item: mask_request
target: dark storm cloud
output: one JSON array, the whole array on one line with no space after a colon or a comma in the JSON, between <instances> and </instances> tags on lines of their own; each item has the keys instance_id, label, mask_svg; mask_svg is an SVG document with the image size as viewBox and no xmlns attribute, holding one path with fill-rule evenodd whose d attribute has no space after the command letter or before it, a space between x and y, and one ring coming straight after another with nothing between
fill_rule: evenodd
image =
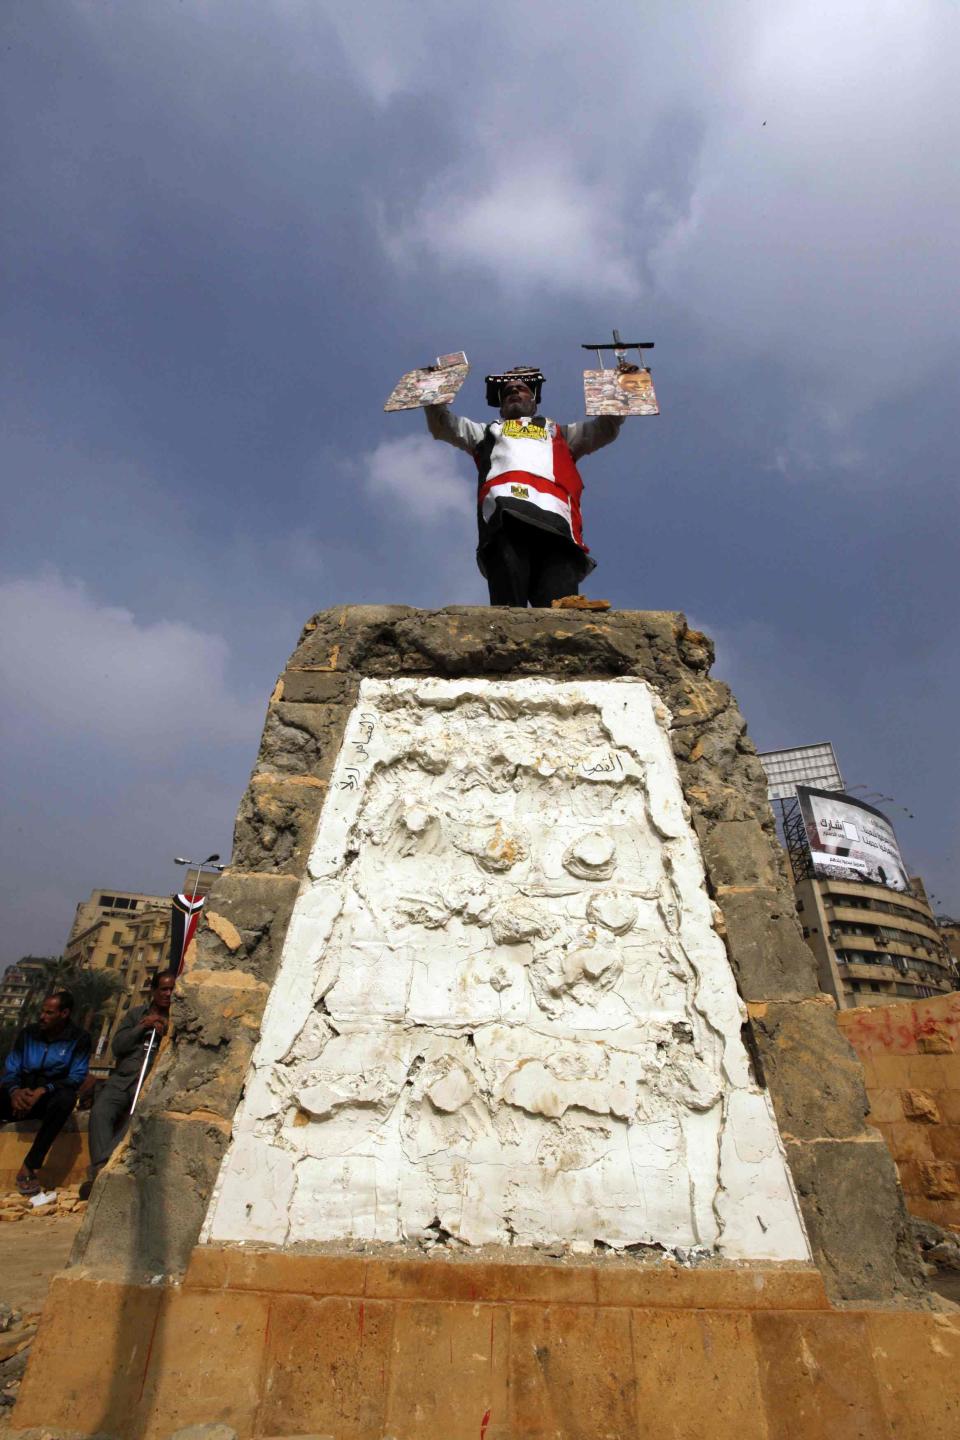
<instances>
[{"instance_id":1,"label":"dark storm cloud","mask_svg":"<svg viewBox=\"0 0 960 1440\"><path fill-rule=\"evenodd\" d=\"M957 910L953 715L957 705L953 539L957 522L954 402L957 91L947 70L956 51L957 11L947 4L610 4L586 17L581 5L363 4L38 0L5 13L2 156L8 197L1 242L10 279L5 377L4 682L12 696L5 743L13 777L5 870L18 898L7 924L8 955L60 948L74 901L95 884L168 887L176 849L226 848L267 693L308 612L342 601L476 602L483 594L472 560L470 465L426 440L420 416L383 416L380 404L401 370L462 347L475 365L460 408L483 417L478 371L529 360L545 366L550 413L572 418L581 408L579 344L620 325L652 332L662 417L632 423L618 445L586 462L588 538L601 563L590 588L625 607L683 607L721 638L718 672L732 681L762 747L833 737L848 777L895 796L918 817L897 826L906 853Z\"/></svg>"}]
</instances>

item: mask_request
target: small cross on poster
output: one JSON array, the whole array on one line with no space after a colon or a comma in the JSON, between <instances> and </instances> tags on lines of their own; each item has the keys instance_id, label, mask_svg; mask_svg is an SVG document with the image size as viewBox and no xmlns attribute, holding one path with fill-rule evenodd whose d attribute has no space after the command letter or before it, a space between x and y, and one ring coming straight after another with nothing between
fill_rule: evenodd
<instances>
[{"instance_id":1,"label":"small cross on poster","mask_svg":"<svg viewBox=\"0 0 960 1440\"><path fill-rule=\"evenodd\" d=\"M580 348L596 351L599 368L584 371L585 408L588 415L639 416L659 415L659 407L649 366L643 363L643 352L654 348L653 342L623 342L618 330L613 330L613 343L585 344ZM612 367L605 367L604 352L613 352L615 363ZM635 350L641 363L637 364L627 359L627 350Z\"/></svg>"}]
</instances>

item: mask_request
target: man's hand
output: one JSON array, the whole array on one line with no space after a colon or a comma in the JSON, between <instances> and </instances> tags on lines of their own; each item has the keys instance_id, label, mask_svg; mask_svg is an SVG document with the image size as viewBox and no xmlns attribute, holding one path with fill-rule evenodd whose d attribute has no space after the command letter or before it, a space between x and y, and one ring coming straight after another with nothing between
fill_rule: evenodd
<instances>
[{"instance_id":1,"label":"man's hand","mask_svg":"<svg viewBox=\"0 0 960 1440\"><path fill-rule=\"evenodd\" d=\"M45 1093L43 1089L31 1089L19 1088L11 1091L11 1104L15 1116L27 1116L37 1102Z\"/></svg>"},{"instance_id":2,"label":"man's hand","mask_svg":"<svg viewBox=\"0 0 960 1440\"><path fill-rule=\"evenodd\" d=\"M152 1029L159 1039L165 1035L168 1027L168 1017L155 1010L149 1010L139 1024L145 1032Z\"/></svg>"},{"instance_id":3,"label":"man's hand","mask_svg":"<svg viewBox=\"0 0 960 1440\"><path fill-rule=\"evenodd\" d=\"M15 1116L20 1116L26 1113L26 1110L30 1108L30 1103L27 1098L29 1092L21 1088L18 1088L11 1091L11 1106Z\"/></svg>"}]
</instances>

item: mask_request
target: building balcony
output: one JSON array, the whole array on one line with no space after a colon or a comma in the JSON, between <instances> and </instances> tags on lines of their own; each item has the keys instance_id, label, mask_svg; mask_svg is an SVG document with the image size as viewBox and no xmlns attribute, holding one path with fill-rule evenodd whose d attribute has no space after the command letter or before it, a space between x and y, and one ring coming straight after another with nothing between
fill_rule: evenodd
<instances>
[{"instance_id":1,"label":"building balcony","mask_svg":"<svg viewBox=\"0 0 960 1440\"><path fill-rule=\"evenodd\" d=\"M931 943L937 949L943 948L943 939L933 920L925 920L922 916L900 915L881 909L862 909L835 904L826 908L831 923L883 928L915 934Z\"/></svg>"},{"instance_id":2,"label":"building balcony","mask_svg":"<svg viewBox=\"0 0 960 1440\"><path fill-rule=\"evenodd\" d=\"M907 964L928 965L943 969L952 969L950 958L938 949L932 952L926 947L913 943L866 934L857 934L840 928L829 933L829 941L837 952L852 951L895 955L903 958Z\"/></svg>"},{"instance_id":3,"label":"building balcony","mask_svg":"<svg viewBox=\"0 0 960 1440\"><path fill-rule=\"evenodd\" d=\"M928 905L907 891L893 891L886 887L860 882L819 877L818 881L823 898L834 898L834 903L843 904L842 897L847 896L868 902L869 908L890 909L893 913L904 912L915 914L920 918L929 920L931 913Z\"/></svg>"}]
</instances>

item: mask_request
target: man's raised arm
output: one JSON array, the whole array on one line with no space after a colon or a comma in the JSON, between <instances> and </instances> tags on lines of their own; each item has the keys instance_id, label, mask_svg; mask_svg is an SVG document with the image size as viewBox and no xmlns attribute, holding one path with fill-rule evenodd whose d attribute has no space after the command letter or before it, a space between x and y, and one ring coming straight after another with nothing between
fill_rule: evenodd
<instances>
[{"instance_id":1,"label":"man's raised arm","mask_svg":"<svg viewBox=\"0 0 960 1440\"><path fill-rule=\"evenodd\" d=\"M444 441L471 454L475 452L484 437L485 427L477 422L457 416L445 405L432 405L423 407L428 429L433 438Z\"/></svg>"},{"instance_id":2,"label":"man's raised arm","mask_svg":"<svg viewBox=\"0 0 960 1440\"><path fill-rule=\"evenodd\" d=\"M618 437L625 417L619 416L601 415L561 427L574 460L575 461L611 443Z\"/></svg>"}]
</instances>

